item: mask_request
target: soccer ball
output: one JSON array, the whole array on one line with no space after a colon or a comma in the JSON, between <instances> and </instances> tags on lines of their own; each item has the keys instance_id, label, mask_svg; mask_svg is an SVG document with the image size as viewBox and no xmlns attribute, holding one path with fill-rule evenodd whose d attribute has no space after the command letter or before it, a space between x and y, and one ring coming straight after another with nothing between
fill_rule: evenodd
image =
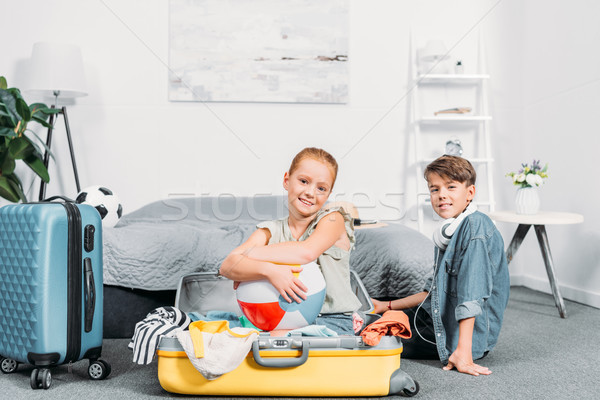
<instances>
[{"instance_id":1,"label":"soccer ball","mask_svg":"<svg viewBox=\"0 0 600 400\"><path fill-rule=\"evenodd\" d=\"M313 262L301 266L303 270L295 275L308 287L307 298L299 303L294 302L288 303L266 279L254 281L241 282L236 291L238 303L242 312L254 326L265 331L269 331L277 329L297 329L312 324L320 313L325 298L326 284L318 264Z\"/></svg>"},{"instance_id":2,"label":"soccer ball","mask_svg":"<svg viewBox=\"0 0 600 400\"><path fill-rule=\"evenodd\" d=\"M122 206L118 197L110 190L104 187L98 186L92 186L82 190L76 197L76 203L81 204L87 204L93 206L100 214L102 221L102 226L105 228L114 227L117 223L122 215Z\"/></svg>"}]
</instances>

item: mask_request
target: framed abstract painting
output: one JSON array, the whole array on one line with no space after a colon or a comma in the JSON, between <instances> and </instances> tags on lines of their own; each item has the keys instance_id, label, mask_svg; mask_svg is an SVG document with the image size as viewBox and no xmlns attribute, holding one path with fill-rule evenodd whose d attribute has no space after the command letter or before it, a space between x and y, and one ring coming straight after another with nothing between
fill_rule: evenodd
<instances>
[{"instance_id":1,"label":"framed abstract painting","mask_svg":"<svg viewBox=\"0 0 600 400\"><path fill-rule=\"evenodd\" d=\"M346 103L348 98L348 0L343 0L170 0L169 77L169 101L231 102L335 103Z\"/></svg>"}]
</instances>

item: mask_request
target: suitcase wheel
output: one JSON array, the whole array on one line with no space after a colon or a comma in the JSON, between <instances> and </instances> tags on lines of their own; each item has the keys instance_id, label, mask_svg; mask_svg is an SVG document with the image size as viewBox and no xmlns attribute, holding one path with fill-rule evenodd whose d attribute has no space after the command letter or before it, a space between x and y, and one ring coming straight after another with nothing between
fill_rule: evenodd
<instances>
[{"instance_id":1,"label":"suitcase wheel","mask_svg":"<svg viewBox=\"0 0 600 400\"><path fill-rule=\"evenodd\" d=\"M0 357L0 368L2 372L8 374L8 373L12 373L16 370L18 366L18 362L12 359L7 358L3 357Z\"/></svg>"},{"instance_id":2,"label":"suitcase wheel","mask_svg":"<svg viewBox=\"0 0 600 400\"><path fill-rule=\"evenodd\" d=\"M50 388L52 382L52 378L50 370L46 368L43 368L39 370L36 368L34 368L31 373L30 380L30 384L32 389L37 389L42 388L46 390Z\"/></svg>"},{"instance_id":3,"label":"suitcase wheel","mask_svg":"<svg viewBox=\"0 0 600 400\"><path fill-rule=\"evenodd\" d=\"M420 387L417 381L412 379L407 373L400 369L395 370L390 377L390 388L389 395L395 395L399 394L404 396L409 397L415 396L419 391Z\"/></svg>"},{"instance_id":4,"label":"suitcase wheel","mask_svg":"<svg viewBox=\"0 0 600 400\"><path fill-rule=\"evenodd\" d=\"M110 374L111 370L110 364L103 360L98 360L91 362L88 368L88 374L91 380L102 380L106 378Z\"/></svg>"},{"instance_id":5,"label":"suitcase wheel","mask_svg":"<svg viewBox=\"0 0 600 400\"><path fill-rule=\"evenodd\" d=\"M111 365L109 363L105 361L100 359L99 362L103 363L106 369L105 378L109 376L111 372Z\"/></svg>"},{"instance_id":6,"label":"suitcase wheel","mask_svg":"<svg viewBox=\"0 0 600 400\"><path fill-rule=\"evenodd\" d=\"M406 386L403 390L404 395L408 397L412 397L416 395L419 392L420 388L420 387L417 381L413 379L414 385Z\"/></svg>"}]
</instances>

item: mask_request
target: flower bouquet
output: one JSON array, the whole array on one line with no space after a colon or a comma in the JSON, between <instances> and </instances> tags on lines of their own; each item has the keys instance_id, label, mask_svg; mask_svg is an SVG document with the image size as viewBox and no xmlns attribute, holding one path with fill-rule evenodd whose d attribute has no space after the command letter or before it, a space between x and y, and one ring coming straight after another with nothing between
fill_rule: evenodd
<instances>
[{"instance_id":1,"label":"flower bouquet","mask_svg":"<svg viewBox=\"0 0 600 400\"><path fill-rule=\"evenodd\" d=\"M548 164L547 164L542 168L540 165L540 160L533 160L531 167L527 163L522 164L522 168L517 171L519 172L511 172L506 175L511 177L513 181L513 184L522 188L534 187L538 187L542 185L544 181L548 176L547 172Z\"/></svg>"}]
</instances>

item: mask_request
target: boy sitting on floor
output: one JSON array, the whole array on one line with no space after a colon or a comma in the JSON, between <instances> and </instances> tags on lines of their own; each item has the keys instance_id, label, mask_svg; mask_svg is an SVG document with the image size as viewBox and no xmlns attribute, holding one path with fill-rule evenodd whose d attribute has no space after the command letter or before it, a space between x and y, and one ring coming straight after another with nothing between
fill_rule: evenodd
<instances>
[{"instance_id":1,"label":"boy sitting on floor","mask_svg":"<svg viewBox=\"0 0 600 400\"><path fill-rule=\"evenodd\" d=\"M424 175L429 187L431 203L435 212L444 219L443 228L434 233L435 257L434 274L425 284L424 291L404 298L386 302L374 300L375 313L382 313L390 309L402 309L409 315L413 337L404 342L403 358L439 358L448 370L455 368L460 372L473 375L490 374L490 370L473 362L486 356L494 347L497 341L509 295L510 286L509 275L502 237L489 217L477 211L472 201L475 195L475 170L469 161L461 157L444 155L427 166Z\"/></svg>"}]
</instances>

